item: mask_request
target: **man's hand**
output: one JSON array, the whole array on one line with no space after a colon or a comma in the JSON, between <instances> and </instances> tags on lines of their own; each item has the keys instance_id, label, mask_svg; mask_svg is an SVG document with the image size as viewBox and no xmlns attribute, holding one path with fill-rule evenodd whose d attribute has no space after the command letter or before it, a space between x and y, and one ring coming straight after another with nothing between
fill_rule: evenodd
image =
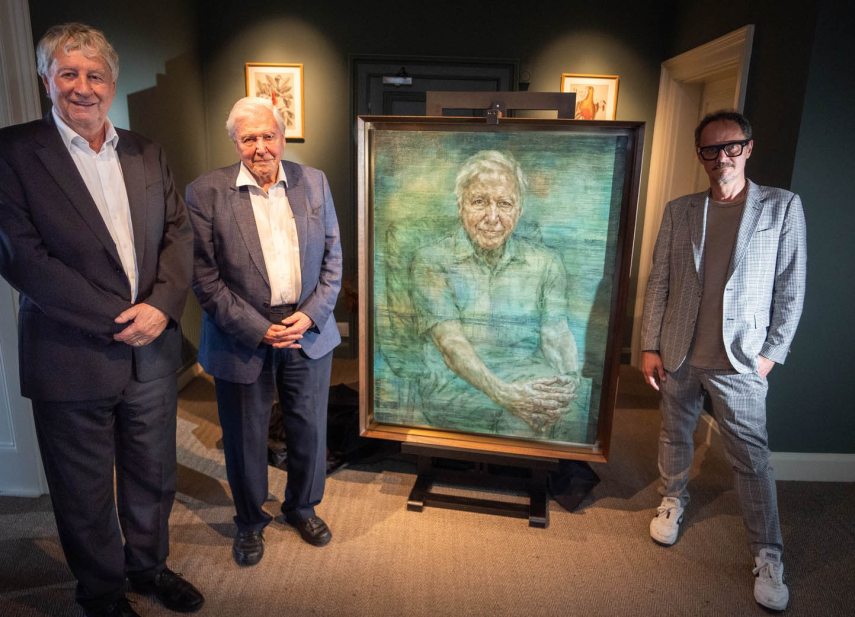
<instances>
[{"instance_id":1,"label":"man's hand","mask_svg":"<svg viewBox=\"0 0 855 617\"><path fill-rule=\"evenodd\" d=\"M660 383L667 379L664 367L660 356L658 352L647 351L643 351L641 361L641 369L646 383L658 391L660 390Z\"/></svg>"},{"instance_id":2,"label":"man's hand","mask_svg":"<svg viewBox=\"0 0 855 617\"><path fill-rule=\"evenodd\" d=\"M556 376L545 378L511 383L502 388L500 404L510 412L529 424L535 432L542 433L554 425L569 408L576 395L578 380L568 376Z\"/></svg>"},{"instance_id":3,"label":"man's hand","mask_svg":"<svg viewBox=\"0 0 855 617\"><path fill-rule=\"evenodd\" d=\"M298 341L302 339L304 333L313 325L312 319L302 312L298 311L282 320L280 324L272 323L262 341L276 348L286 348L297 349L302 348Z\"/></svg>"},{"instance_id":4,"label":"man's hand","mask_svg":"<svg viewBox=\"0 0 855 617\"><path fill-rule=\"evenodd\" d=\"M757 359L758 367L758 372L761 377L765 379L771 371L775 365L775 362L759 354Z\"/></svg>"},{"instance_id":5,"label":"man's hand","mask_svg":"<svg viewBox=\"0 0 855 617\"><path fill-rule=\"evenodd\" d=\"M125 310L114 319L115 323L122 324L130 323L129 325L113 336L114 340L136 347L140 347L148 344L157 338L162 333L169 321L168 316L161 310L151 305L144 303L139 303Z\"/></svg>"}]
</instances>

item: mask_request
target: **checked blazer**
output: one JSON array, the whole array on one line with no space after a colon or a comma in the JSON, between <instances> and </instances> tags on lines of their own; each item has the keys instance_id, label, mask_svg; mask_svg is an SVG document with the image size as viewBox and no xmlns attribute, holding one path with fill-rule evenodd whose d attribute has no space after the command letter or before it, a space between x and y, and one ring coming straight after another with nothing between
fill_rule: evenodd
<instances>
[{"instance_id":1,"label":"checked blazer","mask_svg":"<svg viewBox=\"0 0 855 617\"><path fill-rule=\"evenodd\" d=\"M739 373L756 371L758 354L780 364L785 361L802 312L806 272L806 233L803 209L799 195L782 189L757 185L749 180L746 201L723 292L723 340L728 359ZM654 250L653 263L646 290L642 321L641 345L643 351L659 351L665 370L675 372L686 359L692 343L703 287L703 259L709 191L681 197L667 204Z\"/></svg>"}]
</instances>

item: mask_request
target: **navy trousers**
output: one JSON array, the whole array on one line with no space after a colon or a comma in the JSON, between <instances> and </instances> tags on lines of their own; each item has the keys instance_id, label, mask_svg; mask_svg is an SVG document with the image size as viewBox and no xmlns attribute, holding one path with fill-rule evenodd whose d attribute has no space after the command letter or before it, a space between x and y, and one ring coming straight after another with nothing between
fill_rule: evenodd
<instances>
[{"instance_id":1,"label":"navy trousers","mask_svg":"<svg viewBox=\"0 0 855 617\"><path fill-rule=\"evenodd\" d=\"M39 445L52 500L59 536L67 562L77 581L76 599L85 609L96 610L124 596L125 577L145 581L164 568L169 546L168 521L174 500L176 480L176 425L177 387L175 375L148 382L130 381L120 396L90 401L66 402L32 401Z\"/></svg>"},{"instance_id":2,"label":"navy trousers","mask_svg":"<svg viewBox=\"0 0 855 617\"><path fill-rule=\"evenodd\" d=\"M219 417L222 429L228 480L232 491L236 511L235 522L241 532L262 530L273 519L262 507L268 495L267 439L274 392L278 392L285 427L287 451L287 480L282 511L289 518L304 520L314 515L314 507L320 503L324 492L326 472L326 440L327 410L332 352L318 359L309 358L299 349L276 349L269 347L259 379L251 384L240 384L215 378Z\"/></svg>"}]
</instances>

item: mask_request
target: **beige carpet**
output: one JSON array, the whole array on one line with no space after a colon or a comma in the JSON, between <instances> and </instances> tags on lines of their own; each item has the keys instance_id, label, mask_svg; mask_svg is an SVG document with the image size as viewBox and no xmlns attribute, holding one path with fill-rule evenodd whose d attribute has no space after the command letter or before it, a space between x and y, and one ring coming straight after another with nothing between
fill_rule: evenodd
<instances>
[{"instance_id":1,"label":"beige carpet","mask_svg":"<svg viewBox=\"0 0 855 617\"><path fill-rule=\"evenodd\" d=\"M658 499L655 489L658 416L654 401L630 368L623 372L609 464L594 466L603 479L579 513L568 513L552 502L548 530L529 528L525 520L430 508L419 514L406 511L406 500L414 480L412 465L396 457L334 473L319 512L330 524L335 537L329 546L317 549L302 542L294 530L274 522L266 532L266 556L256 568L240 569L231 561L232 511L221 452L216 446L219 435L211 382L198 377L182 393L179 421L179 491L172 518L171 566L189 577L208 597L200 616L248 617L258 615L353 617L445 616L700 615L764 615L752 598L751 562L728 468L716 443L698 448L692 502L681 541L669 549L656 546L647 535L648 522ZM786 551L785 560L792 599L787 615L836 616L855 615L855 485L781 482L779 492ZM82 614L73 604L73 583L59 548L48 498L32 500L0 497L0 617L75 616ZM271 469L269 512L278 513L285 473ZM130 594L142 616L173 615L149 599ZM338 381L348 381L354 366L338 363Z\"/></svg>"}]
</instances>

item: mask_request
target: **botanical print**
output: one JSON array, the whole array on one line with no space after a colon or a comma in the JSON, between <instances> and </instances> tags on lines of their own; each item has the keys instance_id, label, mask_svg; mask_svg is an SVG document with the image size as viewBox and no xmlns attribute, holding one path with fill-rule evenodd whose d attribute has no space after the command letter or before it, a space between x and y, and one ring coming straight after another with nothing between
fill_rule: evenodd
<instances>
[{"instance_id":1,"label":"botanical print","mask_svg":"<svg viewBox=\"0 0 855 617\"><path fill-rule=\"evenodd\" d=\"M618 225L623 197L626 136L558 131L466 132L440 131L377 131L373 136L371 166L373 261L373 414L379 423L586 445L596 442L616 267Z\"/></svg>"},{"instance_id":2,"label":"botanical print","mask_svg":"<svg viewBox=\"0 0 855 617\"><path fill-rule=\"evenodd\" d=\"M288 131L292 131L297 128L296 123L295 75L290 73L284 74L258 71L254 73L255 96L272 99L274 106L278 109L284 120Z\"/></svg>"},{"instance_id":3,"label":"botanical print","mask_svg":"<svg viewBox=\"0 0 855 617\"><path fill-rule=\"evenodd\" d=\"M302 64L245 63L246 88L247 96L269 98L280 113L285 124L285 136L289 139L304 139L303 90L303 77Z\"/></svg>"}]
</instances>

